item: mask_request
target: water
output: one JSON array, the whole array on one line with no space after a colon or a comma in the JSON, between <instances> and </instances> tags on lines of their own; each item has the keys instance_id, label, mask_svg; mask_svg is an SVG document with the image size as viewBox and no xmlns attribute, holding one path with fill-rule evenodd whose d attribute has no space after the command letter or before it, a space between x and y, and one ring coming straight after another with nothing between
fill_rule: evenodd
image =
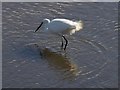
<instances>
[{"instance_id":1,"label":"water","mask_svg":"<svg viewBox=\"0 0 120 90\"><path fill-rule=\"evenodd\" d=\"M117 48L118 50L118 34L117 36L118 30L118 3L35 3L3 3L2 8L2 14L3 32L2 30L3 38L3 87L9 87L7 88L14 87L27 88L32 87L30 88L57 87L63 88L66 87L73 88L77 87L82 88L113 88L118 87L118 75L117 71L118 55ZM66 18L72 20L82 20L84 24L84 28L80 31L71 36L65 36L69 40L69 44L67 48L66 52L60 51L61 38L56 37L53 35L47 35L41 31L36 33L34 32L40 23L44 18L54 19L55 18Z\"/></svg>"}]
</instances>

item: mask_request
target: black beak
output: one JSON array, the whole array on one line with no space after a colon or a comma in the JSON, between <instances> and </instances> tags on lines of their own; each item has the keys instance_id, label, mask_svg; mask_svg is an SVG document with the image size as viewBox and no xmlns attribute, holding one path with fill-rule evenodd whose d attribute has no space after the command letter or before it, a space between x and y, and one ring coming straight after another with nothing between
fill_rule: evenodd
<instances>
[{"instance_id":1,"label":"black beak","mask_svg":"<svg viewBox=\"0 0 120 90\"><path fill-rule=\"evenodd\" d=\"M41 26L42 26L43 22L41 22L41 24L39 26L35 31L36 33L38 31Z\"/></svg>"}]
</instances>

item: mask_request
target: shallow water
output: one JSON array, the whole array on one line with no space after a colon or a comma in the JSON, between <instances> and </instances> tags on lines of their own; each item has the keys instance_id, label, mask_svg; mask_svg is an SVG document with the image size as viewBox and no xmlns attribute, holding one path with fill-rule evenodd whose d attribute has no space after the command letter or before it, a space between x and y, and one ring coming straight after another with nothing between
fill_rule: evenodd
<instances>
[{"instance_id":1,"label":"shallow water","mask_svg":"<svg viewBox=\"0 0 120 90\"><path fill-rule=\"evenodd\" d=\"M118 87L118 75L117 71L118 53L117 49L118 49L118 20L118 3L3 3L2 8L2 14L3 32L2 30L3 38L3 87L15 87L26 88L30 87L34 88L51 87L62 87L60 88L68 87L91 88L113 88ZM60 50L61 39L53 35L47 35L41 31L42 32L33 33L40 23L45 17L50 19L57 18L67 18L73 20L82 20L84 24L84 28L80 31L71 36L65 36L69 40L69 44L67 48L66 52Z\"/></svg>"}]
</instances>

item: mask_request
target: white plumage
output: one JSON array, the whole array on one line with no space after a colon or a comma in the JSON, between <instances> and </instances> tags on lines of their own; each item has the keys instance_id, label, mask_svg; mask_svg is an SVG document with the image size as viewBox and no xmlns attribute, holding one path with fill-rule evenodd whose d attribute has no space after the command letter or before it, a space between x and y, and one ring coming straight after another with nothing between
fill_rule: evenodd
<instances>
[{"instance_id":1,"label":"white plumage","mask_svg":"<svg viewBox=\"0 0 120 90\"><path fill-rule=\"evenodd\" d=\"M38 31L38 30L41 26L41 30L42 28L44 32L53 34L61 36L64 40L65 38L66 43L64 49L65 51L68 42L64 35L69 34L71 35L77 31L81 30L83 28L83 24L82 21L73 21L66 19L54 19L50 21L49 19L44 19L37 29L36 30L35 32ZM62 43L61 47L63 48L63 41L62 39Z\"/></svg>"}]
</instances>

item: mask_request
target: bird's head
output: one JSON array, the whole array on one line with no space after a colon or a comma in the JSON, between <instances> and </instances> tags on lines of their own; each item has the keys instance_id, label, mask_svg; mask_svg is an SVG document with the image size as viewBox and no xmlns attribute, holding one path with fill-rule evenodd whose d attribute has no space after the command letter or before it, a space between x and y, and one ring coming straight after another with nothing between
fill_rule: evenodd
<instances>
[{"instance_id":1,"label":"bird's head","mask_svg":"<svg viewBox=\"0 0 120 90\"><path fill-rule=\"evenodd\" d=\"M45 18L42 22L45 24L51 23L50 22L50 20L46 18L46 20Z\"/></svg>"},{"instance_id":2,"label":"bird's head","mask_svg":"<svg viewBox=\"0 0 120 90\"><path fill-rule=\"evenodd\" d=\"M40 29L38 28L45 27L46 24L50 23L50 20L46 18L47 19L44 19L35 31L36 32Z\"/></svg>"}]
</instances>

